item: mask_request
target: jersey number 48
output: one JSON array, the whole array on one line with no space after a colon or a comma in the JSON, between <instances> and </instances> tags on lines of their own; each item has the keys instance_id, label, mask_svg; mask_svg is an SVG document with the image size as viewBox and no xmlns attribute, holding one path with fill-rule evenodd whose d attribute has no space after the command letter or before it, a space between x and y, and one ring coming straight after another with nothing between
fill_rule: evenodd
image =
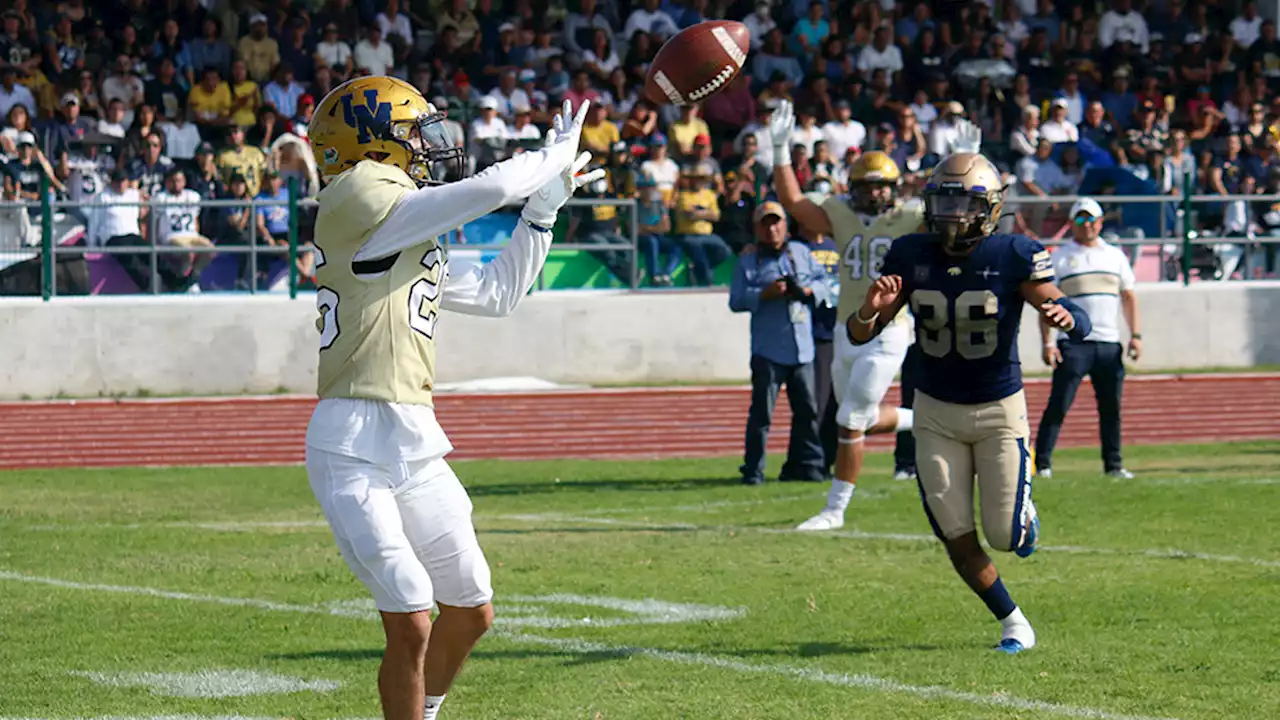
<instances>
[{"instance_id":1,"label":"jersey number 48","mask_svg":"<svg viewBox=\"0 0 1280 720\"><path fill-rule=\"evenodd\" d=\"M848 270L849 278L856 281L866 278L874 281L880 277L884 258L893 242L892 238L886 237L873 237L866 245L864 254L864 247L863 236L859 235L854 237L846 247L843 263Z\"/></svg>"},{"instance_id":2,"label":"jersey number 48","mask_svg":"<svg viewBox=\"0 0 1280 720\"><path fill-rule=\"evenodd\" d=\"M971 290L960 293L952 303L940 290L918 289L911 293L910 302L917 326L917 339L922 351L933 357L942 358L954 351L967 360L977 360L991 356L998 346L998 298L991 290Z\"/></svg>"}]
</instances>

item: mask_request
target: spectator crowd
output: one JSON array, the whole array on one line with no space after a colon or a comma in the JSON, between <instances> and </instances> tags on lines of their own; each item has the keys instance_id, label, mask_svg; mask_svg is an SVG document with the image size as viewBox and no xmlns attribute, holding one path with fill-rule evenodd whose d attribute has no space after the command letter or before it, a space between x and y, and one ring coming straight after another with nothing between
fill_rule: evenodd
<instances>
[{"instance_id":1,"label":"spectator crowd","mask_svg":"<svg viewBox=\"0 0 1280 720\"><path fill-rule=\"evenodd\" d=\"M137 217L91 217L108 200L126 197L187 207L192 199L280 200L292 181L305 196L320 189L305 137L312 109L330 89L354 75L389 74L407 79L448 114L449 134L468 151L470 172L540 144L552 110L563 100L594 103L582 143L609 173L584 195L637 202L575 208L567 240L587 244L626 245L634 221L644 283L669 286L683 259L692 285L716 282L716 268L753 241L752 213L772 195L768 116L782 98L797 106L791 160L805 191L824 195L846 191L846 167L864 151L884 150L901 166L908 195L955 140L957 119L966 118L983 129L984 149L1008 175L1012 197L1043 197L1013 218L1018 230L1050 237L1064 224L1066 207L1051 198L1078 193L1092 169L1107 171L1089 193L1246 196L1280 191L1280 37L1252 0L972 0L968 2L780 0L441 0L6 0L0 44L0 150L5 154L4 199L36 201L45 179L58 198L83 202L87 246L167 243L193 233L216 245L283 244L290 219L285 206L135 213ZM657 106L641 93L648 64L664 41L681 29L713 17L739 19L752 31L749 63L730 87L696 107ZM1280 205L1244 199L1197 207L1196 226L1228 239L1280 235ZM165 290L191 287L202 263L178 255L162 275ZM632 281L628 252L614 247L598 255L623 283ZM151 282L147 267L126 257L121 263L140 285ZM1132 231L1121 209L1108 213L1103 230ZM1274 253L1262 250L1256 272L1274 273ZM239 285L260 281L241 266ZM306 253L297 269L310 277ZM305 241L309 218L299 218Z\"/></svg>"}]
</instances>

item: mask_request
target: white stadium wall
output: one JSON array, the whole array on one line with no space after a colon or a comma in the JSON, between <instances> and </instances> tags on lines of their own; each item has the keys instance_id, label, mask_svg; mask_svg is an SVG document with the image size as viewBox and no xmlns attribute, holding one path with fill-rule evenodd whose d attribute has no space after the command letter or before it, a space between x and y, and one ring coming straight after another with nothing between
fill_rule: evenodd
<instances>
[{"instance_id":1,"label":"white stadium wall","mask_svg":"<svg viewBox=\"0 0 1280 720\"><path fill-rule=\"evenodd\" d=\"M145 392L159 395L314 392L316 355L314 296L204 296L67 298L44 303L36 299L0 299L0 398L87 397ZM748 379L749 316L729 313L725 291L633 293L606 291L539 292L527 298L510 318L498 320L446 314L438 325L440 383L498 377L531 376L564 383L693 382ZM1140 366L1152 369L1253 366L1280 362L1280 283L1163 284L1139 286L1146 356ZM1024 314L1020 348L1028 371L1041 370L1034 312Z\"/></svg>"}]
</instances>

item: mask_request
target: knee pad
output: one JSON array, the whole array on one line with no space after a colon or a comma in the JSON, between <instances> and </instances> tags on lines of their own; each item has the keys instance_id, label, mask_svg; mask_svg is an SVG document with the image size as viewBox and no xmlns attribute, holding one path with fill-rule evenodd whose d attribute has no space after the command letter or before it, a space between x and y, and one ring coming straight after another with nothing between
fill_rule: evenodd
<instances>
[{"instance_id":1,"label":"knee pad","mask_svg":"<svg viewBox=\"0 0 1280 720\"><path fill-rule=\"evenodd\" d=\"M880 411L878 401L867 405L857 405L850 403L842 403L838 409L836 421L839 426L849 430L864 432L876 424L879 418Z\"/></svg>"}]
</instances>

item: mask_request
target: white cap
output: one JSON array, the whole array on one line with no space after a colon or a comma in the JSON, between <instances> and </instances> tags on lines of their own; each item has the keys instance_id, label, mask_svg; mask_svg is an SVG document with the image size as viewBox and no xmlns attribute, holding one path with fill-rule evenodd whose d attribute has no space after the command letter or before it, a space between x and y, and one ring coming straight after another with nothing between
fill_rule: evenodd
<instances>
[{"instance_id":1,"label":"white cap","mask_svg":"<svg viewBox=\"0 0 1280 720\"><path fill-rule=\"evenodd\" d=\"M255 13L249 17L249 24L252 25L260 22L264 24L268 22L266 15L262 13Z\"/></svg>"},{"instance_id":2,"label":"white cap","mask_svg":"<svg viewBox=\"0 0 1280 720\"><path fill-rule=\"evenodd\" d=\"M16 145L22 145L24 144L35 145L35 137L30 131L23 131L17 134L17 138Z\"/></svg>"},{"instance_id":3,"label":"white cap","mask_svg":"<svg viewBox=\"0 0 1280 720\"><path fill-rule=\"evenodd\" d=\"M1063 97L1059 97L1054 100L1052 104L1055 107L1069 108L1069 103L1067 99Z\"/></svg>"},{"instance_id":4,"label":"white cap","mask_svg":"<svg viewBox=\"0 0 1280 720\"><path fill-rule=\"evenodd\" d=\"M484 109L497 110L499 106L497 99L491 96L484 96L479 103L479 108Z\"/></svg>"},{"instance_id":5,"label":"white cap","mask_svg":"<svg viewBox=\"0 0 1280 720\"><path fill-rule=\"evenodd\" d=\"M1093 219L1097 219L1103 217L1103 211L1099 204L1092 198L1082 197L1075 202L1070 210L1069 217L1073 219L1082 213L1087 214Z\"/></svg>"}]
</instances>

